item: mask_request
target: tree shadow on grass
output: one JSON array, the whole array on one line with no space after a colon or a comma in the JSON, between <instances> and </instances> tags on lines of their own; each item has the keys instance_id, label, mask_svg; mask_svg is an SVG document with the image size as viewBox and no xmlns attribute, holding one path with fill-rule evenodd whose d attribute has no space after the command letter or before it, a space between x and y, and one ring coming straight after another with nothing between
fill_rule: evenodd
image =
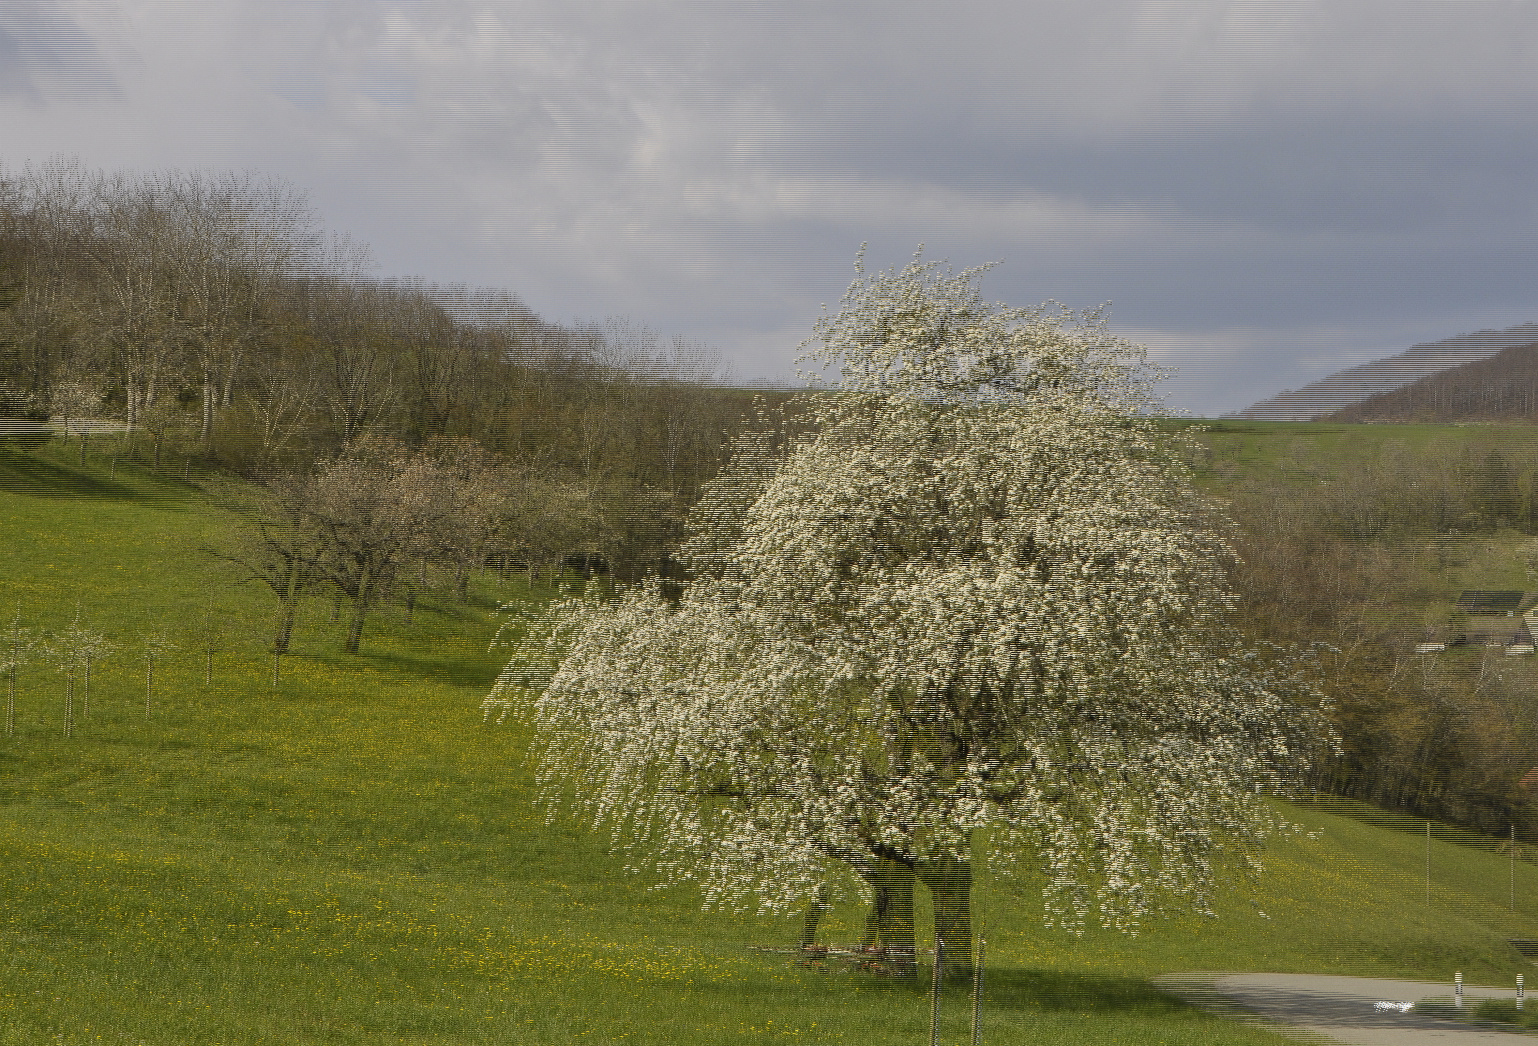
<instances>
[{"instance_id":1,"label":"tree shadow on grass","mask_svg":"<svg viewBox=\"0 0 1538 1046\"><path fill-rule=\"evenodd\" d=\"M133 489L115 481L61 466L0 446L0 490L7 493L42 496L64 496L110 498L130 498L137 495Z\"/></svg>"},{"instance_id":2,"label":"tree shadow on grass","mask_svg":"<svg viewBox=\"0 0 1538 1046\"><path fill-rule=\"evenodd\" d=\"M1055 1028L1074 1027L1080 1022L1102 1022L1095 1027L1182 1029L1180 1041L1202 1041L1201 1029L1218 1025L1224 1019L1134 976L1042 970L989 964L981 1012L989 1041L1002 1041L1000 1030L1050 1026ZM796 961L799 971L812 977L774 978L772 983L758 981L751 992L765 1012L779 1008L794 1011L800 1017L822 1019L820 1014L835 1011L849 1026L869 1029L872 1042L925 1042L930 1010L928 972L912 978L892 978L856 970L846 964ZM946 984L940 1000L942 1037L946 1043L964 1041L955 1033L971 1024L972 985ZM704 1008L719 996L722 1009L740 1005L742 985L737 982L695 985L688 989ZM1073 1042L1100 1041L1091 1037L1074 1037Z\"/></svg>"},{"instance_id":3,"label":"tree shadow on grass","mask_svg":"<svg viewBox=\"0 0 1538 1046\"><path fill-rule=\"evenodd\" d=\"M989 1009L1016 1012L1096 1014L1109 1014L1160 1017L1195 1010L1192 1005L1141 978L1008 967L999 968L989 967L986 979L986 1004Z\"/></svg>"},{"instance_id":4,"label":"tree shadow on grass","mask_svg":"<svg viewBox=\"0 0 1538 1046\"><path fill-rule=\"evenodd\" d=\"M365 646L359 657L376 669L409 679L427 681L461 687L476 687L489 690L495 681L500 666L488 669L487 665L471 660L437 657L419 657L406 654L383 652L370 652Z\"/></svg>"},{"instance_id":5,"label":"tree shadow on grass","mask_svg":"<svg viewBox=\"0 0 1538 1046\"><path fill-rule=\"evenodd\" d=\"M990 964L986 970L984 1008L988 1013L1106 1015L1159 1018L1180 1014L1195 1015L1201 1012L1200 1008L1142 978L1078 972L1044 970ZM927 996L930 982L926 972L915 978L898 979L862 973L852 974L863 989ZM950 1001L965 997L970 1006L972 986L968 984L946 984L941 997Z\"/></svg>"}]
</instances>

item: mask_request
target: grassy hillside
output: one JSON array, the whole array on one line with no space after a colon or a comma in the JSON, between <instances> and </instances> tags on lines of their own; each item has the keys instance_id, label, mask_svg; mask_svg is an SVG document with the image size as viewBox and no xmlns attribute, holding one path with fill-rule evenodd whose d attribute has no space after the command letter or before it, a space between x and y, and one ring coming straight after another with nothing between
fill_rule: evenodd
<instances>
[{"instance_id":1,"label":"grassy hillside","mask_svg":"<svg viewBox=\"0 0 1538 1046\"><path fill-rule=\"evenodd\" d=\"M22 1043L911 1043L925 1040L928 1009L922 985L895 984L841 968L800 968L784 953L799 920L700 911L696 895L625 874L599 839L535 806L520 726L483 724L478 707L500 664L488 647L496 602L530 594L482 577L468 606L429 599L408 628L396 607L377 612L358 657L345 657L325 599L307 603L283 683L272 689L263 641L271 609L264 591L235 585L200 548L217 542L229 518L202 486L133 469L72 468L67 456L46 448L34 455L0 450L0 612L50 632L76 615L120 647L95 673L89 716L63 737L63 677L43 664L19 673L16 735L0 742L0 1044ZM1146 986L1150 974L1196 969L1315 971L1507 982L1525 965L1506 939L1538 936L1538 866L1517 862L1514 912L1508 859L1436 838L1431 847L1431 903L1425 900L1425 838L1302 804L1290 812L1311 833L1280 840L1258 885L1236 879L1211 922L1187 916L1153 924L1135 940L1093 930L1080 939L1042 929L1036 884L983 872L977 893L990 955L985 1042L1255 1044L1279 1039L1196 1012ZM163 631L177 646L159 660L148 718L142 636ZM966 1001L947 999L945 1043L967 1042ZM824 938L855 940L860 912L835 911ZM213 682L207 683L209 634L214 635Z\"/></svg>"},{"instance_id":2,"label":"grassy hillside","mask_svg":"<svg viewBox=\"0 0 1538 1046\"><path fill-rule=\"evenodd\" d=\"M1199 482L1228 506L1243 529L1276 531L1282 524L1304 519L1323 530L1361 566L1372 569L1369 592L1340 592L1342 598L1356 597L1382 621L1407 631L1426 623L1446 623L1459 592L1466 588L1535 588L1523 550L1534 538L1527 503L1538 496L1538 430L1529 425L1339 424L1218 421L1199 437L1210 455L1199 465ZM1510 488L1498 496L1482 490L1493 453ZM1298 541L1297 530L1279 535ZM1510 509L1504 516L1490 509Z\"/></svg>"},{"instance_id":3,"label":"grassy hillside","mask_svg":"<svg viewBox=\"0 0 1538 1046\"><path fill-rule=\"evenodd\" d=\"M1474 825L1503 834L1515 823L1519 836L1538 843L1538 806L1518 783L1538 762L1538 657L1510 657L1477 641L1428 659L1413 656L1418 642L1455 640L1466 628L1454 605L1463 589L1538 590L1538 430L1526 425L1371 425L1255 423L1224 420L1200 435L1199 480L1235 518L1240 625L1257 641L1319 645L1324 680L1333 697L1346 751L1323 787L1420 814Z\"/></svg>"}]
</instances>

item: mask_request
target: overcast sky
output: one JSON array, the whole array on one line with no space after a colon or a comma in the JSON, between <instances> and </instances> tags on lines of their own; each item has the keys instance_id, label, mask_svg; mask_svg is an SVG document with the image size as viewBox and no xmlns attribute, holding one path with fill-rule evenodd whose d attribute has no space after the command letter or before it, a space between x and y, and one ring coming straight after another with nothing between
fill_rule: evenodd
<instances>
[{"instance_id":1,"label":"overcast sky","mask_svg":"<svg viewBox=\"0 0 1538 1046\"><path fill-rule=\"evenodd\" d=\"M862 241L870 269L904 264L918 246L960 268L995 260L984 295L1011 304L1111 305L1112 324L1180 372L1165 388L1171 405L1210 416L1424 340L1538 320L1538 3L1410 0L1261 3L817 0L608 3L583 0L477 3L454 0L0 0L0 164L11 169L66 156L103 169L260 170L304 189L326 223L370 245L380 274L503 287L556 323L616 317L713 345L741 379L793 380L795 347L847 285Z\"/></svg>"}]
</instances>

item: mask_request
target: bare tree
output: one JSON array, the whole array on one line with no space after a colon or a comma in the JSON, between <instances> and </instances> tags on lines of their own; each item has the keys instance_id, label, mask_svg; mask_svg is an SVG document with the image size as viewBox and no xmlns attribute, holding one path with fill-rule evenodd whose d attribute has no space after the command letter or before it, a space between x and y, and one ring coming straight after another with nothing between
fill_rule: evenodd
<instances>
[{"instance_id":1,"label":"bare tree","mask_svg":"<svg viewBox=\"0 0 1538 1046\"><path fill-rule=\"evenodd\" d=\"M0 408L42 419L52 404L51 390L60 380L79 375L94 364L87 341L79 336L78 315L74 305L82 280L79 249L82 206L82 180L77 169L66 164L52 164L6 180L0 198L0 314Z\"/></svg>"},{"instance_id":2,"label":"bare tree","mask_svg":"<svg viewBox=\"0 0 1538 1046\"><path fill-rule=\"evenodd\" d=\"M371 264L366 249L339 239L317 258L317 269L324 275L290 283L290 311L302 332L303 351L312 360L318 399L330 418L337 440L344 446L374 430L397 400L394 355L382 307L388 296L361 278Z\"/></svg>"},{"instance_id":3,"label":"bare tree","mask_svg":"<svg viewBox=\"0 0 1538 1046\"><path fill-rule=\"evenodd\" d=\"M553 573L570 557L589 561L605 559L614 543L612 523L600 499L584 484L559 478L539 469L528 468L504 473L497 543L504 555L523 566L531 584L542 574Z\"/></svg>"},{"instance_id":4,"label":"bare tree","mask_svg":"<svg viewBox=\"0 0 1538 1046\"><path fill-rule=\"evenodd\" d=\"M291 353L275 353L262 367L254 368L243 384L245 393L237 410L254 444L257 463L262 468L269 468L289 453L310 420L318 401L317 385L313 368Z\"/></svg>"},{"instance_id":5,"label":"bare tree","mask_svg":"<svg viewBox=\"0 0 1538 1046\"><path fill-rule=\"evenodd\" d=\"M174 320L174 277L173 256L177 231L166 204L164 188L152 181L94 174L86 178L80 249L92 269L78 302L82 330L97 344L117 369L124 388L126 419L130 434L137 430L144 409L158 402L164 383L177 380L182 344Z\"/></svg>"},{"instance_id":6,"label":"bare tree","mask_svg":"<svg viewBox=\"0 0 1538 1046\"><path fill-rule=\"evenodd\" d=\"M453 569L455 597L462 603L467 599L469 573L483 565L497 543L510 510L511 469L472 440L456 440L435 442L427 452L435 465L422 475L437 485L438 512L426 522L436 525L422 531L425 544L420 553L446 562Z\"/></svg>"},{"instance_id":7,"label":"bare tree","mask_svg":"<svg viewBox=\"0 0 1538 1046\"><path fill-rule=\"evenodd\" d=\"M153 439L153 468L158 471L161 467L163 454L167 440L175 438L188 430L189 416L176 400L167 397L148 404L141 409L139 420L141 426Z\"/></svg>"},{"instance_id":8,"label":"bare tree","mask_svg":"<svg viewBox=\"0 0 1538 1046\"><path fill-rule=\"evenodd\" d=\"M404 446L392 440L369 438L355 441L340 456L324 464L302 490L303 513L320 531L323 552L317 562L318 572L351 602L352 610L344 650L356 654L359 650L363 626L369 609L388 588L408 554L417 546L419 534L436 530L446 509L440 495L445 485L441 469L427 455L409 453Z\"/></svg>"},{"instance_id":9,"label":"bare tree","mask_svg":"<svg viewBox=\"0 0 1538 1046\"><path fill-rule=\"evenodd\" d=\"M247 508L249 522L238 528L234 548L212 553L236 565L244 573L243 581L265 584L278 602L270 648L276 660L289 652L298 605L302 596L322 579L319 563L325 552L322 531L309 515L310 480L286 476L273 482L259 505Z\"/></svg>"},{"instance_id":10,"label":"bare tree","mask_svg":"<svg viewBox=\"0 0 1538 1046\"><path fill-rule=\"evenodd\" d=\"M65 439L68 437L71 417L78 421L77 432L80 442L79 460L81 465L85 464L89 428L84 422L99 410L104 394L102 383L96 375L86 372L75 378L57 383L52 392L52 405L56 415L62 420Z\"/></svg>"},{"instance_id":11,"label":"bare tree","mask_svg":"<svg viewBox=\"0 0 1538 1046\"><path fill-rule=\"evenodd\" d=\"M447 436L455 419L462 416L462 403L472 388L467 379L473 361L475 340L471 329L455 320L448 310L454 303L470 300L470 292L461 285L410 284L386 289L391 293L385 304L405 377L402 392L406 429L416 438L439 438Z\"/></svg>"},{"instance_id":12,"label":"bare tree","mask_svg":"<svg viewBox=\"0 0 1538 1046\"><path fill-rule=\"evenodd\" d=\"M185 174L166 176L165 189L178 230L173 259L178 321L192 353L201 387L200 439L206 444L211 437L216 410L230 401L235 373L248 346L264 332L269 318L264 296L271 293L273 282L291 274L314 240L310 208L301 194L280 182L243 175L207 176Z\"/></svg>"}]
</instances>

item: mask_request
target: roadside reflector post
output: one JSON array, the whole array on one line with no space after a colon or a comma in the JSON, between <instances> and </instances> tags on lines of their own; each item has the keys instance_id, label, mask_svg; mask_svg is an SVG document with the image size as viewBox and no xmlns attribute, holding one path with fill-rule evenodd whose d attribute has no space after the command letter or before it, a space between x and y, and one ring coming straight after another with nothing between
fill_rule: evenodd
<instances>
[{"instance_id":1,"label":"roadside reflector post","mask_svg":"<svg viewBox=\"0 0 1538 1046\"><path fill-rule=\"evenodd\" d=\"M1431 854L1431 826L1429 818L1426 822L1425 851L1425 903L1429 908L1430 900L1430 876Z\"/></svg>"},{"instance_id":2,"label":"roadside reflector post","mask_svg":"<svg viewBox=\"0 0 1538 1046\"><path fill-rule=\"evenodd\" d=\"M1463 981L1461 972L1455 973L1455 1007L1461 1009L1463 1006Z\"/></svg>"},{"instance_id":3,"label":"roadside reflector post","mask_svg":"<svg viewBox=\"0 0 1538 1046\"><path fill-rule=\"evenodd\" d=\"M980 1046L981 1038L981 1012L985 958L985 939L979 936L977 946L977 962L974 968L972 1033L971 1046Z\"/></svg>"},{"instance_id":4,"label":"roadside reflector post","mask_svg":"<svg viewBox=\"0 0 1538 1046\"><path fill-rule=\"evenodd\" d=\"M932 979L930 1046L938 1046L941 980L943 975L943 959L944 945L937 932L935 943Z\"/></svg>"},{"instance_id":5,"label":"roadside reflector post","mask_svg":"<svg viewBox=\"0 0 1538 1046\"><path fill-rule=\"evenodd\" d=\"M1517 978L1516 1008L1520 1013L1524 1008L1524 979L1523 974L1518 973Z\"/></svg>"}]
</instances>

